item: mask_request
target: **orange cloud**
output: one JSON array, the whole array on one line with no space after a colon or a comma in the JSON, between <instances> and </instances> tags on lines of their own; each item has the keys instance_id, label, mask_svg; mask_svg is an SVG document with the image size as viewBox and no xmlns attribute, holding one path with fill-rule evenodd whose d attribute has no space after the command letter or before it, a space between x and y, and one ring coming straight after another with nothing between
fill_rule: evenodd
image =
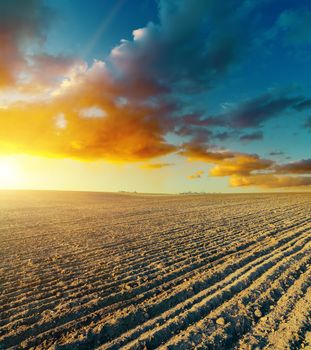
<instances>
[{"instance_id":1,"label":"orange cloud","mask_svg":"<svg viewBox=\"0 0 311 350\"><path fill-rule=\"evenodd\" d=\"M272 165L274 161L263 159L256 155L242 154L237 153L231 158L222 160L220 163L210 170L210 175L215 176L229 176L237 174L244 175L249 175L251 172L261 170L269 169Z\"/></svg>"},{"instance_id":2,"label":"orange cloud","mask_svg":"<svg viewBox=\"0 0 311 350\"><path fill-rule=\"evenodd\" d=\"M173 163L147 163L149 164L145 164L141 166L142 169L146 169L150 170L159 169L166 167L168 167L174 165Z\"/></svg>"},{"instance_id":3,"label":"orange cloud","mask_svg":"<svg viewBox=\"0 0 311 350\"><path fill-rule=\"evenodd\" d=\"M179 154L186 157L190 160L195 161L201 161L209 163L216 163L220 162L225 159L229 158L233 158L235 156L234 152L224 151L211 151L207 149L200 144L185 144Z\"/></svg>"},{"instance_id":4,"label":"orange cloud","mask_svg":"<svg viewBox=\"0 0 311 350\"><path fill-rule=\"evenodd\" d=\"M21 153L57 157L66 157L84 160L106 159L117 161L139 161L165 155L174 151L176 147L167 143L163 138L163 130L155 118L145 120L145 115L148 111L144 109L138 110L133 107L120 111L115 108L105 106L108 115L104 118L91 119L81 118L78 114L79 108L77 104L76 107L54 102L43 104L26 106L0 110L0 149L2 154L13 154ZM62 121L58 117L62 115Z\"/></svg>"},{"instance_id":5,"label":"orange cloud","mask_svg":"<svg viewBox=\"0 0 311 350\"><path fill-rule=\"evenodd\" d=\"M256 174L258 175L245 176L235 175L231 176L230 181L231 186L236 187L254 186L268 189L271 188L302 187L309 186L311 185L311 177L296 176L278 176L271 174Z\"/></svg>"},{"instance_id":6,"label":"orange cloud","mask_svg":"<svg viewBox=\"0 0 311 350\"><path fill-rule=\"evenodd\" d=\"M193 174L186 177L191 180L196 179L202 178L201 177L204 173L204 171L200 170L198 171L197 171Z\"/></svg>"},{"instance_id":7,"label":"orange cloud","mask_svg":"<svg viewBox=\"0 0 311 350\"><path fill-rule=\"evenodd\" d=\"M248 154L230 151L210 150L202 144L186 144L180 154L187 157L189 160L202 161L207 163L216 164L216 166L210 170L210 175L215 176L229 176L235 174L242 174L246 175L251 173L253 171L261 170L270 169L274 163L273 161L260 158L257 154Z\"/></svg>"},{"instance_id":8,"label":"orange cloud","mask_svg":"<svg viewBox=\"0 0 311 350\"><path fill-rule=\"evenodd\" d=\"M164 136L167 131L166 121L167 111L164 106L143 105L132 100L122 107L117 104L118 92L121 88L112 78L104 63L96 61L90 69L86 65L74 67L69 77L63 81L59 88L55 91L54 96L47 101L25 104L15 104L6 109L0 109L0 149L2 154L23 153L56 157L66 157L84 160L105 159L115 161L141 161L168 154L176 150L176 146L170 144L165 141ZM84 118L82 111L95 107L106 112L103 118Z\"/></svg>"},{"instance_id":9,"label":"orange cloud","mask_svg":"<svg viewBox=\"0 0 311 350\"><path fill-rule=\"evenodd\" d=\"M311 177L301 176L292 176L276 175L280 173L306 174L310 173L310 160L304 160L297 162L286 164L281 166L270 160L261 158L255 154L248 154L236 152L224 151L211 151L203 145L194 143L185 145L181 153L190 160L197 160L216 165L208 172L212 176L220 176L218 177L229 176L230 186L239 187L254 186L264 188L306 187L311 185ZM201 177L196 174L188 177L190 179Z\"/></svg>"}]
</instances>

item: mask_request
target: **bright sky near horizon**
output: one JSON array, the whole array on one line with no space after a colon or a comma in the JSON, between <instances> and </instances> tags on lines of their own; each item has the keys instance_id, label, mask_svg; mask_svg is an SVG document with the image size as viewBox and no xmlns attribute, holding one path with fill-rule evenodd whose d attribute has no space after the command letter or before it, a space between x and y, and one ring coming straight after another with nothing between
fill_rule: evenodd
<instances>
[{"instance_id":1,"label":"bright sky near horizon","mask_svg":"<svg viewBox=\"0 0 311 350\"><path fill-rule=\"evenodd\" d=\"M258 1L236 0L29 0L2 0L0 7L0 188L157 192L248 192L274 190L281 191L305 191L311 189L311 6L310 1L270 0Z\"/></svg>"}]
</instances>

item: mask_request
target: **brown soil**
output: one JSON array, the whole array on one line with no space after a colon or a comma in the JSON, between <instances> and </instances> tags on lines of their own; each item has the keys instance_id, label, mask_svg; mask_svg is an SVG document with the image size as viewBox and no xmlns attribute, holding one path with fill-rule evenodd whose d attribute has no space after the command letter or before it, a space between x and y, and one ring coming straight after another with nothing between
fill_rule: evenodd
<instances>
[{"instance_id":1,"label":"brown soil","mask_svg":"<svg viewBox=\"0 0 311 350\"><path fill-rule=\"evenodd\" d=\"M2 191L0 195L0 349L206 349L311 349L311 344L311 194L192 195L166 196L61 192L24 192Z\"/></svg>"}]
</instances>

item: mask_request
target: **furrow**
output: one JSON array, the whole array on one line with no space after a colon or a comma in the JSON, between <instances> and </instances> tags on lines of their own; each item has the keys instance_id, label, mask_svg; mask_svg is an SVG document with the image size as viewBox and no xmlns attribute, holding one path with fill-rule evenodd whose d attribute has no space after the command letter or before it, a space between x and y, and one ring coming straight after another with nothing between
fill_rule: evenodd
<instances>
[{"instance_id":1,"label":"furrow","mask_svg":"<svg viewBox=\"0 0 311 350\"><path fill-rule=\"evenodd\" d=\"M141 322L141 314L145 313L144 312L144 311L139 312L139 309L136 313L136 318L131 309L129 315L124 317L119 320L119 324L117 330L113 323L111 327L106 324L105 325L101 330L99 336L100 342L105 341L107 341L105 337L109 337L107 339L111 338L112 334L115 336L123 329L124 329L124 324L126 324L130 323L131 325L136 322ZM156 307L158 310L158 312L164 312L157 305ZM275 252L273 252L273 257L275 257ZM94 336L91 332L90 337ZM297 235L299 236L301 233ZM288 245L291 246L291 244ZM306 240L305 238L304 241ZM136 319L137 321L134 320Z\"/></svg>"}]
</instances>

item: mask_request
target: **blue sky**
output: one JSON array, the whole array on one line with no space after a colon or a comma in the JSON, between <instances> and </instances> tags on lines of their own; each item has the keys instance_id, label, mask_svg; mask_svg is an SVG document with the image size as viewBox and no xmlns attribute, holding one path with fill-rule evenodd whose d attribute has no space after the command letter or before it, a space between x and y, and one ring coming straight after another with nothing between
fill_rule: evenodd
<instances>
[{"instance_id":1,"label":"blue sky","mask_svg":"<svg viewBox=\"0 0 311 350\"><path fill-rule=\"evenodd\" d=\"M122 39L131 39L133 29L145 26L148 21L157 21L157 2L153 0L116 0L93 0L89 1L81 0L46 0L45 3L48 7L54 10L57 18L53 27L49 28L47 41L45 42L46 49L52 53L65 53L83 56L88 62L92 62L94 58L101 59L109 54L112 48ZM90 51L85 56L83 51L89 44L99 31L100 34Z\"/></svg>"},{"instance_id":2,"label":"blue sky","mask_svg":"<svg viewBox=\"0 0 311 350\"><path fill-rule=\"evenodd\" d=\"M152 192L200 191L309 190L311 183L310 137L311 133L311 55L311 3L307 1L296 2L283 0L248 1L230 0L225 2L200 0L44 0L14 1L4 0L0 5L2 16L0 27L2 38L1 50L5 53L0 60L2 76L0 80L0 121L2 129L0 151L3 157L38 157L44 166L62 169L64 161L70 163L69 169L78 167L85 179L73 189L90 189L89 183L96 177L96 190L117 190L111 179L103 184L100 180L104 173L119 174L128 189ZM43 188L68 188L68 182L54 184L51 178L51 185L44 182ZM89 171L86 163L99 162L105 168ZM37 179L45 175L35 167L29 176ZM145 179L130 186L133 175ZM19 186L32 187L33 183L22 182Z\"/></svg>"}]
</instances>

